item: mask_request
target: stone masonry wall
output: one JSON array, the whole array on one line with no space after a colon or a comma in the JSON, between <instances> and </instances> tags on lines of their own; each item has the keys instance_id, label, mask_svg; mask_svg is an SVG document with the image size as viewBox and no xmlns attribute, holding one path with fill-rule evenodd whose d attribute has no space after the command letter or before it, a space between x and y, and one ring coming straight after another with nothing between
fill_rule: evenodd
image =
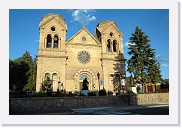
<instances>
[{"instance_id":1,"label":"stone masonry wall","mask_svg":"<svg viewBox=\"0 0 182 128\"><path fill-rule=\"evenodd\" d=\"M130 97L130 104L139 104L137 105L144 104L168 104L169 102L169 93L152 93L148 94L132 94Z\"/></svg>"},{"instance_id":2,"label":"stone masonry wall","mask_svg":"<svg viewBox=\"0 0 182 128\"><path fill-rule=\"evenodd\" d=\"M120 97L112 96L103 96L99 97L95 96L91 97L90 96L88 97L40 97L32 98L10 98L10 113L19 112L39 112L52 111L50 110L57 111L61 110L64 108L70 108L68 109L77 108L94 107L98 107L115 106L119 106L127 104L125 103L124 103L122 99Z\"/></svg>"},{"instance_id":3,"label":"stone masonry wall","mask_svg":"<svg viewBox=\"0 0 182 128\"><path fill-rule=\"evenodd\" d=\"M169 102L169 94L167 93L153 93L149 94L134 94L130 95L130 102L128 102L128 96L119 96L121 97L115 96L100 96L78 97L43 97L19 98L10 98L10 114L14 112L37 112L54 111L58 111L63 109L66 108L70 109L75 108L79 108L96 107L100 107L117 106L121 106L129 104L127 103L134 104L139 104L137 105L144 104L168 104Z\"/></svg>"}]
</instances>

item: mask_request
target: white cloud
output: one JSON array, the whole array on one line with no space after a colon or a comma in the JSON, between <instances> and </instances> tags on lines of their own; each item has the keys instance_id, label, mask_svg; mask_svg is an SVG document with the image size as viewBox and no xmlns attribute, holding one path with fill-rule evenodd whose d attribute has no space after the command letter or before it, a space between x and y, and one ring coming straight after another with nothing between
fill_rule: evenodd
<instances>
[{"instance_id":1,"label":"white cloud","mask_svg":"<svg viewBox=\"0 0 182 128\"><path fill-rule=\"evenodd\" d=\"M168 65L166 64L162 64L159 66L164 67L168 67Z\"/></svg>"},{"instance_id":2,"label":"white cloud","mask_svg":"<svg viewBox=\"0 0 182 128\"><path fill-rule=\"evenodd\" d=\"M169 58L167 57L162 56L160 55L156 55L157 60L160 62L169 62Z\"/></svg>"},{"instance_id":3,"label":"white cloud","mask_svg":"<svg viewBox=\"0 0 182 128\"><path fill-rule=\"evenodd\" d=\"M126 42L124 45L124 46L129 47L129 43L131 45L135 45L130 43L131 42Z\"/></svg>"},{"instance_id":4,"label":"white cloud","mask_svg":"<svg viewBox=\"0 0 182 128\"><path fill-rule=\"evenodd\" d=\"M93 14L97 11L90 9L77 9L79 10L74 10L72 11L72 15L73 21L79 22L81 24L85 24L86 25L90 23L91 21L95 21L96 20L96 16Z\"/></svg>"}]
</instances>

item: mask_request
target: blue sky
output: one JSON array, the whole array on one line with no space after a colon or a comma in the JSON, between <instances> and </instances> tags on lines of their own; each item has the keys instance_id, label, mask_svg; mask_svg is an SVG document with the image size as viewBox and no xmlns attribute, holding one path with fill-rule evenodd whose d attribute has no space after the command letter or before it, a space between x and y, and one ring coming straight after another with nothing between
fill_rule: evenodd
<instances>
[{"instance_id":1,"label":"blue sky","mask_svg":"<svg viewBox=\"0 0 182 128\"><path fill-rule=\"evenodd\" d=\"M93 35L97 24L105 20L111 20L115 21L118 26L119 30L124 34L123 38L124 52L125 58L129 60L129 55L127 54L128 50L128 45L129 38L134 31L137 25L145 34L149 36L151 47L152 48L156 49L156 57L161 65L161 72L163 78L169 78L169 11L166 9L111 9L107 9L75 10L76 9L68 10L63 10L59 9L55 10L45 10L37 9L31 10L27 9L21 10L23 9L10 9L9 12L9 37L10 41L9 44L9 58L12 60L22 56L25 52L25 51L29 51L32 57L35 58L35 55L37 55L39 43L39 28L38 26L43 16L49 13L54 13L59 14L65 18L66 23L68 27L66 38L67 40L75 34L82 28L82 24L85 24L90 33ZM128 72L126 76L129 76Z\"/></svg>"}]
</instances>

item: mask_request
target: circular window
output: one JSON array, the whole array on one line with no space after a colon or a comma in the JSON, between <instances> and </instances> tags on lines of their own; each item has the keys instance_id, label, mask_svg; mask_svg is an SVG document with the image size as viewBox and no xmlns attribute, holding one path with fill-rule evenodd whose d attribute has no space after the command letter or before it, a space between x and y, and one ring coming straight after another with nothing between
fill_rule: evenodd
<instances>
[{"instance_id":1,"label":"circular window","mask_svg":"<svg viewBox=\"0 0 182 128\"><path fill-rule=\"evenodd\" d=\"M110 34L111 38L113 35L113 33L111 31Z\"/></svg>"},{"instance_id":2,"label":"circular window","mask_svg":"<svg viewBox=\"0 0 182 128\"><path fill-rule=\"evenodd\" d=\"M86 41L86 38L84 37L82 37L82 41Z\"/></svg>"},{"instance_id":3,"label":"circular window","mask_svg":"<svg viewBox=\"0 0 182 128\"><path fill-rule=\"evenodd\" d=\"M52 31L55 31L55 27L53 25L51 28Z\"/></svg>"},{"instance_id":4,"label":"circular window","mask_svg":"<svg viewBox=\"0 0 182 128\"><path fill-rule=\"evenodd\" d=\"M78 53L78 61L84 64L88 63L90 60L90 54L86 51L82 51Z\"/></svg>"}]
</instances>

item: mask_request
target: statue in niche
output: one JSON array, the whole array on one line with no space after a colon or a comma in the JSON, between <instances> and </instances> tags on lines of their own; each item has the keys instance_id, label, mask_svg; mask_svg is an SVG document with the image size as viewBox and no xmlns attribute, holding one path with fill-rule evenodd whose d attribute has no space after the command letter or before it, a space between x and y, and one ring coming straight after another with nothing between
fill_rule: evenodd
<instances>
[{"instance_id":1,"label":"statue in niche","mask_svg":"<svg viewBox=\"0 0 182 128\"><path fill-rule=\"evenodd\" d=\"M89 82L88 82L86 77L83 81L83 86L82 90L88 90L88 86L87 86Z\"/></svg>"}]
</instances>

